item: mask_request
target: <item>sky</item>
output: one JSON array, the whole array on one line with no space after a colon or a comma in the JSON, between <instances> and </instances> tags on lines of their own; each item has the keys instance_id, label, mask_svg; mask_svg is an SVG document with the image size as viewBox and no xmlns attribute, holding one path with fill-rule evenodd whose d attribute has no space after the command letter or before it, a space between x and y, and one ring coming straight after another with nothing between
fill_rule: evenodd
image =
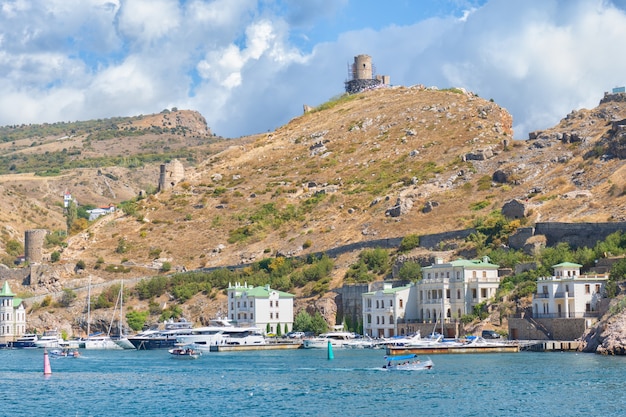
<instances>
[{"instance_id":1,"label":"sky","mask_svg":"<svg viewBox=\"0 0 626 417\"><path fill-rule=\"evenodd\" d=\"M274 130L303 113L303 105L317 106L344 93L344 82L349 79L348 68L356 55L370 54L377 74L389 76L392 86L420 84L442 88L462 87L504 107L513 115L515 139L527 139L528 132L551 127L573 110L597 106L605 91L626 84L626 55L621 50L626 40L626 0L368 0L0 0L0 125L63 122L156 113L173 107L200 111L215 134L231 138Z\"/></svg>"}]
</instances>

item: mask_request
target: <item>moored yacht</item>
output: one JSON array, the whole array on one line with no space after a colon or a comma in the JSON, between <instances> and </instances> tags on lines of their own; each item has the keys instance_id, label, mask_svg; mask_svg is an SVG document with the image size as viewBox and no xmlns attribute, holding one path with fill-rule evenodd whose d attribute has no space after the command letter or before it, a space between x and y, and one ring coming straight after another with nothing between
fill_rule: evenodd
<instances>
[{"instance_id":1,"label":"moored yacht","mask_svg":"<svg viewBox=\"0 0 626 417\"><path fill-rule=\"evenodd\" d=\"M341 348L344 347L344 343L348 342L354 339L354 334L350 332L340 331L334 331L321 334L317 337L303 340L303 348L327 348L329 341L333 347Z\"/></svg>"},{"instance_id":2,"label":"moored yacht","mask_svg":"<svg viewBox=\"0 0 626 417\"><path fill-rule=\"evenodd\" d=\"M153 329L147 330L127 338L130 343L138 350L163 349L169 349L175 346L177 337L188 334L190 334L193 324L183 319L177 322L171 321L165 322L165 330Z\"/></svg>"},{"instance_id":3,"label":"moored yacht","mask_svg":"<svg viewBox=\"0 0 626 417\"><path fill-rule=\"evenodd\" d=\"M57 330L49 330L44 332L42 336L35 342L35 346L39 348L56 348L60 347L63 343L63 338L59 334Z\"/></svg>"},{"instance_id":4,"label":"moored yacht","mask_svg":"<svg viewBox=\"0 0 626 417\"><path fill-rule=\"evenodd\" d=\"M19 349L28 348L37 348L36 344L35 344L38 340L38 334L25 334L15 340L11 345L14 348L21 348Z\"/></svg>"},{"instance_id":5,"label":"moored yacht","mask_svg":"<svg viewBox=\"0 0 626 417\"><path fill-rule=\"evenodd\" d=\"M204 351L209 351L211 346L224 345L264 345L266 341L261 329L254 327L236 327L227 319L218 318L211 320L208 326L192 329L191 333L186 335L182 335L177 338L177 343L187 345L191 345L196 349Z\"/></svg>"}]
</instances>

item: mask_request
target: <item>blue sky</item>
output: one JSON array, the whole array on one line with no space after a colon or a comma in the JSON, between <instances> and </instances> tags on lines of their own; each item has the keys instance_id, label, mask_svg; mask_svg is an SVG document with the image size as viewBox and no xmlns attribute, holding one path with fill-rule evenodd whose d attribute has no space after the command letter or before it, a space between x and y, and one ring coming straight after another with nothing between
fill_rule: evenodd
<instances>
[{"instance_id":1,"label":"blue sky","mask_svg":"<svg viewBox=\"0 0 626 417\"><path fill-rule=\"evenodd\" d=\"M595 107L606 90L626 84L626 54L619 53L626 37L626 0L280 0L0 0L0 125L80 120L154 113L173 107L200 111L216 135L234 137L273 130L301 114L303 104L316 106L343 92L349 63L359 54L371 55L378 74L390 75L392 85L423 85L443 88L462 87L503 106L513 115L515 138L526 139L528 132L552 126L574 109Z\"/></svg>"}]
</instances>

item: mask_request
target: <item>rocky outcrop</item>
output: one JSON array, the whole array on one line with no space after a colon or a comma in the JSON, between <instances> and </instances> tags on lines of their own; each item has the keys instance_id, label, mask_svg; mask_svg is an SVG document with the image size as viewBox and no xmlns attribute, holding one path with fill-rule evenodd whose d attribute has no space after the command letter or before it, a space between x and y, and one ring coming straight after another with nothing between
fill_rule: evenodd
<instances>
[{"instance_id":1,"label":"rocky outcrop","mask_svg":"<svg viewBox=\"0 0 626 417\"><path fill-rule=\"evenodd\" d=\"M626 355L626 310L624 306L626 299L623 295L611 300L611 308L604 318L599 321L597 325L589 329L583 336L583 344L581 350L584 352L593 352L605 355ZM614 314L610 313L614 309L618 309L622 308L621 312Z\"/></svg>"}]
</instances>

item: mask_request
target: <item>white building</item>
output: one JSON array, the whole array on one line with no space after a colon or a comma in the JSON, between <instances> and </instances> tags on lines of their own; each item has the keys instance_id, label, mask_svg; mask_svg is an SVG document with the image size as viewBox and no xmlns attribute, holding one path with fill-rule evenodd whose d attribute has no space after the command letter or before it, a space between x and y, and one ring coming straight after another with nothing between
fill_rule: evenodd
<instances>
[{"instance_id":1,"label":"white building","mask_svg":"<svg viewBox=\"0 0 626 417\"><path fill-rule=\"evenodd\" d=\"M284 292L271 289L269 285L253 287L246 284L241 285L237 282L233 287L230 283L227 291L228 303L228 318L239 326L252 326L260 328L264 332L277 334L278 333L285 334L292 330L294 317L293 310L293 303L294 295ZM280 332L278 329L280 325Z\"/></svg>"},{"instance_id":2,"label":"white building","mask_svg":"<svg viewBox=\"0 0 626 417\"><path fill-rule=\"evenodd\" d=\"M23 301L12 293L8 283L6 280L0 292L0 342L5 343L12 341L26 332L26 318L25 307Z\"/></svg>"},{"instance_id":3,"label":"white building","mask_svg":"<svg viewBox=\"0 0 626 417\"><path fill-rule=\"evenodd\" d=\"M383 283L383 288L379 290L362 294L363 316L363 330L364 334L374 337L391 337L399 335L398 328L398 321L417 317L417 304L415 298L416 293L413 285L397 287L392 287L391 283Z\"/></svg>"},{"instance_id":4,"label":"white building","mask_svg":"<svg viewBox=\"0 0 626 417\"><path fill-rule=\"evenodd\" d=\"M537 292L533 297L533 318L572 318L593 317L597 316L598 305L604 294L604 287L608 280L608 275L580 275L581 264L565 262L553 266L555 276L539 278L537 282Z\"/></svg>"},{"instance_id":5,"label":"white building","mask_svg":"<svg viewBox=\"0 0 626 417\"><path fill-rule=\"evenodd\" d=\"M472 313L475 306L494 297L499 286L498 265L492 264L487 257L480 260L457 260L445 263L439 258L435 264L422 269L422 280L416 283L418 312L418 320L436 322L443 315L445 320L459 319L464 315Z\"/></svg>"},{"instance_id":6,"label":"white building","mask_svg":"<svg viewBox=\"0 0 626 417\"><path fill-rule=\"evenodd\" d=\"M89 221L92 221L104 215L110 214L115 212L116 209L114 205L110 204L109 206L102 207L90 210L86 210L86 211L89 215Z\"/></svg>"}]
</instances>

